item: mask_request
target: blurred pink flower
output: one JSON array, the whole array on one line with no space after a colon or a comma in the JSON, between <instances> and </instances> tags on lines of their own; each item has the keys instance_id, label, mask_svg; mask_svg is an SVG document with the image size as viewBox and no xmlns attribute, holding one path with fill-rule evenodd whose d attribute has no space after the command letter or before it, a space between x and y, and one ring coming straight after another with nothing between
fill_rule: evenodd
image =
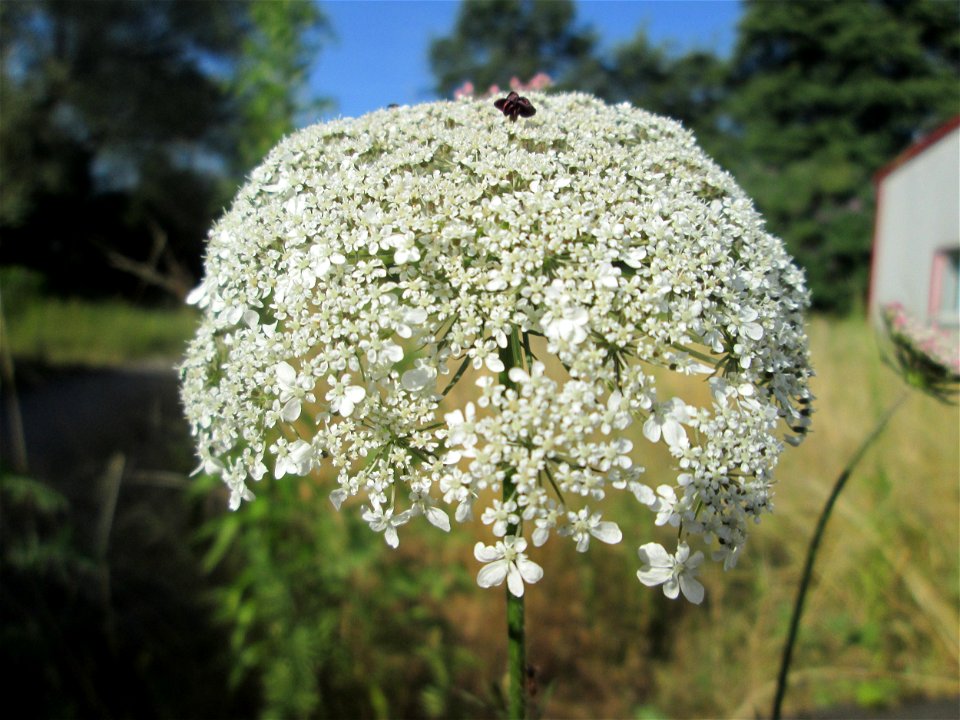
<instances>
[{"instance_id":1,"label":"blurred pink flower","mask_svg":"<svg viewBox=\"0 0 960 720\"><path fill-rule=\"evenodd\" d=\"M454 90L453 98L458 100L467 97L472 97L474 93L474 86L472 82L467 81Z\"/></svg>"},{"instance_id":2,"label":"blurred pink flower","mask_svg":"<svg viewBox=\"0 0 960 720\"><path fill-rule=\"evenodd\" d=\"M542 91L553 85L553 80L549 75L543 72L538 72L524 84L516 75L510 78L509 85L512 90L518 92L533 90ZM475 97L475 87L472 81L468 80L454 90L453 95L454 99L470 98ZM480 98L488 98L501 94L502 90L499 85L493 83Z\"/></svg>"},{"instance_id":3,"label":"blurred pink flower","mask_svg":"<svg viewBox=\"0 0 960 720\"><path fill-rule=\"evenodd\" d=\"M924 324L909 316L900 303L891 303L883 307L882 317L894 352L894 359L889 363L897 369L906 382L943 401L948 401L957 394L957 387L960 382L960 351L956 334L934 326Z\"/></svg>"},{"instance_id":4,"label":"blurred pink flower","mask_svg":"<svg viewBox=\"0 0 960 720\"><path fill-rule=\"evenodd\" d=\"M543 72L537 72L527 83L523 83L518 77L514 76L510 79L510 88L517 92L532 90L543 90L553 84L553 82L549 75Z\"/></svg>"}]
</instances>

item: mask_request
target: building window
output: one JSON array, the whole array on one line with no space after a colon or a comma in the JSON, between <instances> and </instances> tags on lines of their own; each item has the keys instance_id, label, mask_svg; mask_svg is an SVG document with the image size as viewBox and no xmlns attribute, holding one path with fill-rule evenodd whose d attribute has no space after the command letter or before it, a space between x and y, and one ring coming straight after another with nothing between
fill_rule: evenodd
<instances>
[{"instance_id":1,"label":"building window","mask_svg":"<svg viewBox=\"0 0 960 720\"><path fill-rule=\"evenodd\" d=\"M960 246L937 251L934 257L930 290L930 316L934 324L942 327L955 328L960 327Z\"/></svg>"}]
</instances>

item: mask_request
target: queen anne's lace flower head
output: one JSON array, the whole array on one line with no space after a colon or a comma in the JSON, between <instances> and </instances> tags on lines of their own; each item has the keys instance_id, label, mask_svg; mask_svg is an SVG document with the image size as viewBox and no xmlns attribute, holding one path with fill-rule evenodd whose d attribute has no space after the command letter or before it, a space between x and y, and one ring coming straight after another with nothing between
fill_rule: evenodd
<instances>
[{"instance_id":1,"label":"queen anne's lace flower head","mask_svg":"<svg viewBox=\"0 0 960 720\"><path fill-rule=\"evenodd\" d=\"M323 477L335 507L350 503L394 547L400 526L421 515L439 529L478 517L494 543L477 549L481 586L507 581L515 595L542 573L526 556L527 536L537 548L551 537L570 538L582 552L591 542L618 543L623 532L601 514L607 492L628 490L655 524L677 526L682 536L679 554L647 550L642 580L682 586L694 566L687 543L696 535L713 544L713 558L732 565L754 519L770 508L772 473L785 438L796 441L808 428L810 371L801 314L808 301L803 277L732 179L709 160L680 125L626 105L610 106L581 94L530 95L537 116L511 123L487 101L464 100L395 108L306 128L283 141L256 170L210 236L204 281L189 297L205 314L182 368L183 398L204 470L220 475L231 491L231 508L253 497L250 487L268 474ZM710 402L657 395L657 373L709 377ZM645 482L640 460L649 444L661 444L675 459L675 473Z\"/></svg>"}]
</instances>

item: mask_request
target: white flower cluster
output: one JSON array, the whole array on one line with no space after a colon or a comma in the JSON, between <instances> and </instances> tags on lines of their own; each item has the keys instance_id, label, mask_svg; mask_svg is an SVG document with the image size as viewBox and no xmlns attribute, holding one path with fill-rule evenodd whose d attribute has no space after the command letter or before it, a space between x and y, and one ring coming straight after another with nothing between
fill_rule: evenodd
<instances>
[{"instance_id":1,"label":"white flower cluster","mask_svg":"<svg viewBox=\"0 0 960 720\"><path fill-rule=\"evenodd\" d=\"M419 515L444 531L477 515L492 530L494 545L476 547L483 587L504 582L518 595L543 572L524 552L553 536L568 537L584 552L592 540L619 543L623 533L599 511L607 492L626 489L644 506L654 524L680 528L677 555L649 542L641 548L640 580L699 601L688 539L701 535L727 567L735 561L751 521L770 508L772 472L785 439L799 440L808 427L810 371L801 315L808 301L803 277L732 179L710 161L678 123L624 105L610 106L583 94L530 95L537 116L511 123L488 101L463 100L394 108L307 128L283 141L256 170L210 236L204 281L189 297L205 314L182 368L182 396L205 472L219 474L231 490L231 508L254 497L249 487L267 474L330 477L335 507L357 498L364 519L394 547L399 541L397 528ZM712 400L704 406L657 394L656 377L664 371L709 378ZM662 443L675 459L676 473L643 484L642 445Z\"/></svg>"}]
</instances>

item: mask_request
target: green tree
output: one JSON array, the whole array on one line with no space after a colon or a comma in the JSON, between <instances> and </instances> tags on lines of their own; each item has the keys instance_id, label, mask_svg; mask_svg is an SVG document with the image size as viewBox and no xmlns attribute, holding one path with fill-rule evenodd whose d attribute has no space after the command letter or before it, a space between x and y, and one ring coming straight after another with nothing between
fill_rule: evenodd
<instances>
[{"instance_id":1,"label":"green tree","mask_svg":"<svg viewBox=\"0 0 960 720\"><path fill-rule=\"evenodd\" d=\"M575 7L572 0L468 0L462 3L453 32L450 36L433 41L429 53L430 64L436 80L435 89L440 96L450 96L454 89L466 81L472 81L479 91L495 84L503 86L514 76L526 81L538 72L545 72L560 82L577 64L590 59L596 43L593 31L575 27Z\"/></svg>"},{"instance_id":2,"label":"green tree","mask_svg":"<svg viewBox=\"0 0 960 720\"><path fill-rule=\"evenodd\" d=\"M140 292L145 282L165 277L171 291L188 289L190 270L180 258L199 257L205 227L222 198L215 173L201 171L203 164L218 168L230 151L224 135L231 122L227 95L203 65L226 62L238 52L245 14L243 4L173 2L151 3L123 0L81 3L58 0L29 0L4 4L2 30L2 102L0 108L0 170L5 199L0 211L0 227L3 233L2 262L23 264L43 270L52 289L64 292Z\"/></svg>"},{"instance_id":3,"label":"green tree","mask_svg":"<svg viewBox=\"0 0 960 720\"><path fill-rule=\"evenodd\" d=\"M0 181L4 189L0 203L0 264L24 264L43 271L52 290L63 293L143 295L157 287L181 296L198 276L206 230L252 162L299 119L309 58L317 50L322 18L312 3L248 1L221 2L114 0L81 3L68 0L23 0L0 5Z\"/></svg>"},{"instance_id":4,"label":"green tree","mask_svg":"<svg viewBox=\"0 0 960 720\"><path fill-rule=\"evenodd\" d=\"M596 34L590 29L576 26L575 5L568 0L468 0L462 4L454 30L449 37L434 41L430 50L431 66L437 81L436 90L442 96L449 96L456 87L470 80L480 92L494 83L503 86L513 76L525 81L541 70L551 75L558 88L588 92L611 102L628 101L639 107L681 120L708 141L717 134L718 116L724 89L725 67L713 54L698 51L676 57L666 46L652 45L642 30L630 41L605 54L599 53Z\"/></svg>"},{"instance_id":5,"label":"green tree","mask_svg":"<svg viewBox=\"0 0 960 720\"><path fill-rule=\"evenodd\" d=\"M274 144L304 121L309 121L332 104L331 100L312 97L305 92L311 67L330 28L318 5L304 0L272 0L253 3L250 8L250 30L242 42L242 54L231 89L239 104L241 117L239 160L244 171L264 157Z\"/></svg>"},{"instance_id":6,"label":"green tree","mask_svg":"<svg viewBox=\"0 0 960 720\"><path fill-rule=\"evenodd\" d=\"M644 30L639 30L633 39L614 48L609 57L580 63L567 79L567 85L590 92L610 102L627 101L638 107L679 120L695 132L708 151L720 144L716 140L720 133L719 120L726 90L726 64L712 53L698 50L679 55L672 53L668 45L652 45Z\"/></svg>"},{"instance_id":7,"label":"green tree","mask_svg":"<svg viewBox=\"0 0 960 720\"><path fill-rule=\"evenodd\" d=\"M793 252L807 270L818 308L846 312L862 301L867 282L873 210L871 176L922 132L931 129L960 110L960 17L957 4L927 0L876 0L853 2L834 1L810 3L747 2L732 66L731 90L726 107L734 135L725 159L766 216L772 230L786 239Z\"/></svg>"}]
</instances>

